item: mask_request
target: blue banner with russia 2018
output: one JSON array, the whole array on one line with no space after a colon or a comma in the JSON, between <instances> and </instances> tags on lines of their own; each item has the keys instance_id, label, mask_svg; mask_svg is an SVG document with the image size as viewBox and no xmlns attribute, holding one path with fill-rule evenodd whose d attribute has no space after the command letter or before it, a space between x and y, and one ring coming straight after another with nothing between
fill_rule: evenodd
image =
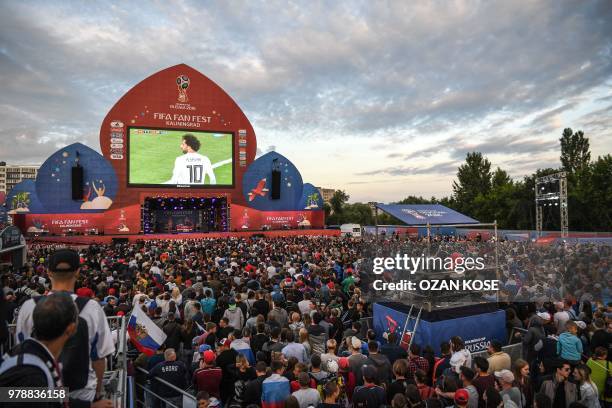
<instances>
[{"instance_id":1,"label":"blue banner with russia 2018","mask_svg":"<svg viewBox=\"0 0 612 408\"><path fill-rule=\"evenodd\" d=\"M449 341L451 337L458 336L462 338L467 348L470 352L484 351L493 339L505 344L507 337L505 323L506 323L505 310L492 310L489 305L482 308L483 313L479 313L477 307L462 310L458 308L439 311L425 316L420 319L414 335L414 342L423 348L428 345L434 349L436 355L440 355L440 343ZM414 327L415 319L411 319L406 325L409 310L409 306L390 303L374 303L373 308L373 327L380 341L384 341L383 337L384 333L395 332L399 342L406 331L411 333ZM412 316L416 317L418 308L414 307Z\"/></svg>"}]
</instances>

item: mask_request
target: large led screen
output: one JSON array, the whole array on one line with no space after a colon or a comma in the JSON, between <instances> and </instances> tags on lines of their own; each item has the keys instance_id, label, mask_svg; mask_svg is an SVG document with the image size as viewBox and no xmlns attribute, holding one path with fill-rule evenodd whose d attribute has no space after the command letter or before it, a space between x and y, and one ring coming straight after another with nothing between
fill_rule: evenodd
<instances>
[{"instance_id":1,"label":"large led screen","mask_svg":"<svg viewBox=\"0 0 612 408\"><path fill-rule=\"evenodd\" d=\"M217 132L199 132L187 130L150 129L130 127L128 131L129 152L128 157L128 182L129 186L152 187L233 187L233 134Z\"/></svg>"}]
</instances>

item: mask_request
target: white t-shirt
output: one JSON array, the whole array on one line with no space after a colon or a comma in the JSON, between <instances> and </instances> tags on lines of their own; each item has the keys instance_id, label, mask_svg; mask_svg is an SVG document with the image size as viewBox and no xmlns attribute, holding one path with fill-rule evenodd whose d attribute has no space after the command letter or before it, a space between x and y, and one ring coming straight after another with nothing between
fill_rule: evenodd
<instances>
[{"instance_id":1,"label":"white t-shirt","mask_svg":"<svg viewBox=\"0 0 612 408\"><path fill-rule=\"evenodd\" d=\"M208 175L208 184L212 185L216 184L216 178L210 160L205 156L195 152L193 153L187 153L176 158L173 171L172 178L164 184L179 184L200 185L205 184L205 179Z\"/></svg>"},{"instance_id":2,"label":"white t-shirt","mask_svg":"<svg viewBox=\"0 0 612 408\"><path fill-rule=\"evenodd\" d=\"M95 397L97 382L97 378L92 366L91 361L104 358L116 351L112 335L103 310L99 303L92 299L85 306L79 315L87 322L90 342L90 348L89 353L91 357L87 385L83 389L71 391L69 396L83 400L92 401ZM28 299L22 306L19 311L16 326L16 333L17 343L21 343L26 339L31 337L33 326L32 316L35 305L34 299ZM77 294L72 294L73 299L77 298Z\"/></svg>"}]
</instances>

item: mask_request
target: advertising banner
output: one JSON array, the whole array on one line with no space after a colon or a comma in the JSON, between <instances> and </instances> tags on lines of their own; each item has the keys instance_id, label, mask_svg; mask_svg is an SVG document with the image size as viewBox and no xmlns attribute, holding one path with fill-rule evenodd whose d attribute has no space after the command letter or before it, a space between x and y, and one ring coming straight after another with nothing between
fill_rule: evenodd
<instances>
[{"instance_id":1,"label":"advertising banner","mask_svg":"<svg viewBox=\"0 0 612 408\"><path fill-rule=\"evenodd\" d=\"M429 321L421 319L414 335L414 342L423 347L427 345L431 345L438 356L441 342L448 342L451 337L458 336L464 340L467 349L473 352L484 351L493 339L506 344L505 311L498 310L493 312L484 313L437 321ZM376 303L373 306L373 322L378 338L382 339L383 333L396 332L398 339L402 337L408 313ZM405 330L413 332L415 319L411 319ZM412 316L416 316L415 311Z\"/></svg>"},{"instance_id":2,"label":"advertising banner","mask_svg":"<svg viewBox=\"0 0 612 408\"><path fill-rule=\"evenodd\" d=\"M324 224L324 211L262 211L234 204L230 208L231 218L231 231L237 231L271 229L281 229L286 227L293 228L322 228Z\"/></svg>"}]
</instances>

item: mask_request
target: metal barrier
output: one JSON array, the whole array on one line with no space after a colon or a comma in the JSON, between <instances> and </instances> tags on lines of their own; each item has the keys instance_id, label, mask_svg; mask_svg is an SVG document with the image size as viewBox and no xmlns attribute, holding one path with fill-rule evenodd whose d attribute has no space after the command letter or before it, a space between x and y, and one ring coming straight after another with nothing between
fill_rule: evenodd
<instances>
[{"instance_id":1,"label":"metal barrier","mask_svg":"<svg viewBox=\"0 0 612 408\"><path fill-rule=\"evenodd\" d=\"M509 354L512 363L521 358L522 358L522 343L514 344L502 347L502 351ZM476 357L482 357L486 359L489 357L489 353L485 350L483 351L471 353L472 360Z\"/></svg>"},{"instance_id":2,"label":"metal barrier","mask_svg":"<svg viewBox=\"0 0 612 408\"><path fill-rule=\"evenodd\" d=\"M138 398L137 392L133 395L136 402L137 406L144 407L151 407L154 399L158 399L165 404L166 407L179 408L185 408L190 406L197 407L197 401L196 397L185 390L183 390L168 382L158 377L153 377L154 380L159 382L179 393L181 398L181 403L178 405L164 397L160 396L151 390L150 382L146 380L145 384L135 383L136 388L142 389L144 393L144 401ZM139 367L136 367L137 370L144 374L149 378L149 372L143 368Z\"/></svg>"}]
</instances>

